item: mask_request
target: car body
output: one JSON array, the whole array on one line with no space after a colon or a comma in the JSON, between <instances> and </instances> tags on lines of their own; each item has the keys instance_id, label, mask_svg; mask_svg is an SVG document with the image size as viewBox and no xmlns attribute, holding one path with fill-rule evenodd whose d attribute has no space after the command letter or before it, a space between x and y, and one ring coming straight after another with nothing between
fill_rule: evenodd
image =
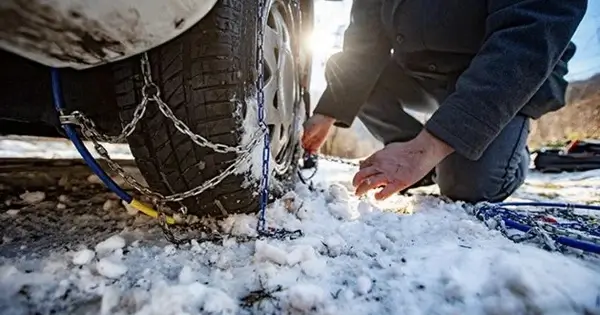
<instances>
[{"instance_id":1,"label":"car body","mask_svg":"<svg viewBox=\"0 0 600 315\"><path fill-rule=\"evenodd\" d=\"M299 145L300 127L307 115L312 57L305 44L312 29L313 0L123 0L113 1L91 0L0 0L0 92L0 134L64 137L55 105L64 113L77 112L94 123L83 124L81 119L69 125L70 135L77 133L89 140L127 142L148 187L139 192L147 194L149 189L165 196L184 196L170 200L197 215L222 216L228 213L246 213L255 211L259 205L255 192L260 164L245 159L256 150L263 151L253 140L259 127L257 117L264 108L263 122L268 128L272 175L282 182L292 182L302 150ZM125 126L133 127L118 138ZM262 95L261 103L255 102L257 95Z\"/></svg>"},{"instance_id":2,"label":"car body","mask_svg":"<svg viewBox=\"0 0 600 315\"><path fill-rule=\"evenodd\" d=\"M2 0L0 4L0 48L51 67L68 67L78 69L88 68L129 57L160 45L176 37L198 22L213 8L218 0L128 0L110 1L88 0Z\"/></svg>"}]
</instances>

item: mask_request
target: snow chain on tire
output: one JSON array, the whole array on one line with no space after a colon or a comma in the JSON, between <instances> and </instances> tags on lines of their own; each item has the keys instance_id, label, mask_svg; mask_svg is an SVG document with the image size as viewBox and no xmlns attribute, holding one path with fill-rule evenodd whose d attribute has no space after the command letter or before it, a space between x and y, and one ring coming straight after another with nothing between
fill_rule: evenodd
<instances>
[{"instance_id":1,"label":"snow chain on tire","mask_svg":"<svg viewBox=\"0 0 600 315\"><path fill-rule=\"evenodd\" d=\"M183 121L176 117L171 109L161 98L159 87L153 81L149 59L147 53L142 54L140 64L144 83L141 89L142 99L136 107L131 121L125 125L119 135L115 136L106 135L98 131L95 123L81 112L75 111L68 115L61 116L60 121L64 123L68 122L79 126L84 137L92 142L97 153L105 159L111 170L121 177L130 185L143 195L149 196L157 207L160 214L159 218L160 224L166 238L174 244L179 245L187 242L189 240L180 240L175 237L164 220L164 205L169 202L179 202L185 199L196 196L217 185L227 177L235 173L240 165L250 160L252 150L258 145L261 138L265 141L263 150L261 188L261 209L258 228L259 238L263 232L274 238L294 238L302 236L302 231L293 231L279 230L267 232L265 221L265 209L268 196L269 156L268 129L265 122L263 83L263 43L264 43L262 26L265 4L265 0L259 0L258 21L259 28L257 62L257 91L260 129L253 134L249 143L242 147L234 147L219 143L214 143L202 136L193 132ZM239 155L238 159L228 167L220 174L205 182L201 185L187 191L166 196L154 191L138 182L117 163L112 159L101 142L119 142L131 135L146 112L147 105L151 102L155 102L163 115L170 120L178 131L186 135L196 144L203 147L207 147L219 153L235 153ZM222 240L226 235L211 233L201 241L215 241ZM240 239L240 241L248 241L256 238L247 236ZM187 208L182 205L180 212L187 215Z\"/></svg>"},{"instance_id":2,"label":"snow chain on tire","mask_svg":"<svg viewBox=\"0 0 600 315\"><path fill-rule=\"evenodd\" d=\"M129 184L142 194L152 197L153 201L162 204L169 202L178 202L187 198L197 196L206 190L214 187L228 176L234 174L239 166L244 162L248 161L252 150L257 144L265 132L265 129L259 129L252 137L250 142L245 147L233 147L218 143L211 142L201 135L192 132L184 122L177 118L165 102L161 99L159 87L153 82L148 56L145 52L141 58L141 67L144 83L142 90L143 99L136 107L132 121L126 125L118 136L111 136L105 135L98 131L93 121L77 110L70 115L60 117L61 122L68 122L76 124L80 127L85 138L92 142L97 153L106 160L111 170L119 175ZM129 136L135 129L136 125L142 118L146 111L146 107L151 102L155 102L161 113L171 121L177 130L187 135L197 145L210 148L216 152L225 153L234 152L242 155L222 173L207 181L202 185L187 191L166 196L154 191L138 182L110 157L107 151L100 142L110 142L122 140ZM181 213L186 214L187 210L182 206Z\"/></svg>"}]
</instances>

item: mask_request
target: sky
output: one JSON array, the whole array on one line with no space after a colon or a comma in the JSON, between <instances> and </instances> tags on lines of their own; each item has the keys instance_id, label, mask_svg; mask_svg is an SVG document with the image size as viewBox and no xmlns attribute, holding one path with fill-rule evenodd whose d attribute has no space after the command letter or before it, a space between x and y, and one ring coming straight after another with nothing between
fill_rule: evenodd
<instances>
[{"instance_id":1,"label":"sky","mask_svg":"<svg viewBox=\"0 0 600 315\"><path fill-rule=\"evenodd\" d=\"M577 51L574 57L569 64L570 72L566 78L571 81L576 80L581 80L586 79L595 74L600 72L600 0L588 0L588 10L574 36L573 41L577 47Z\"/></svg>"}]
</instances>

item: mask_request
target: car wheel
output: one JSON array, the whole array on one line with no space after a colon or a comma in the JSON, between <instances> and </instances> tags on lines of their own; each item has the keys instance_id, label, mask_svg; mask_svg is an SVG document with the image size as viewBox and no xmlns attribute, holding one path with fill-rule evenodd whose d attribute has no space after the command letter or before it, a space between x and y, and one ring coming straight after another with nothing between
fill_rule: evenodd
<instances>
[{"instance_id":1,"label":"car wheel","mask_svg":"<svg viewBox=\"0 0 600 315\"><path fill-rule=\"evenodd\" d=\"M302 29L299 8L289 0L268 0L263 12L264 24L259 26L257 2L242 0L219 1L205 18L177 38L148 52L153 79L160 91L161 97L176 117L185 123L193 133L199 134L212 142L234 147L240 146L253 128L257 128L256 82L257 28L262 28L264 36L264 93L265 115L270 134L271 169L280 184L294 179L300 152L299 144L300 128L305 116L301 83L307 67L301 46ZM237 152L219 153L210 148L198 146L185 134L177 130L173 123L161 113L155 103L150 103L143 118L128 140L137 164L151 189L166 195L184 192L199 186L220 174L241 157ZM222 182L198 195L184 199L181 203L187 207L189 213L201 216L222 216L233 213L255 212L258 207L258 186L261 162L258 156L263 152L261 139L254 155L237 174L226 177ZM143 99L141 94L143 83L138 56L115 64L113 68L117 98L123 125L131 120L136 106Z\"/></svg>"}]
</instances>

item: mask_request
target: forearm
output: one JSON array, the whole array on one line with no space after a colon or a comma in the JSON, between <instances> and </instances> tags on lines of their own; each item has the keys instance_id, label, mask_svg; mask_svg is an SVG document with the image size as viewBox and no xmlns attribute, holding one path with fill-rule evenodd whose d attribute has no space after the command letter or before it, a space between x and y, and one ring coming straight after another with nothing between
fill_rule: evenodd
<instances>
[{"instance_id":1,"label":"forearm","mask_svg":"<svg viewBox=\"0 0 600 315\"><path fill-rule=\"evenodd\" d=\"M458 79L455 92L448 97L426 125L428 131L453 147L456 151L470 159L478 159L488 146L504 127L523 107L532 97L549 76L568 45L586 10L587 0L519 0L490 0L490 15L487 22L487 37L480 50L469 67Z\"/></svg>"},{"instance_id":2,"label":"forearm","mask_svg":"<svg viewBox=\"0 0 600 315\"><path fill-rule=\"evenodd\" d=\"M381 24L380 18L381 0L355 0L351 12L352 17L351 22L344 35L344 44L343 51L334 55L328 60L325 71L327 86L314 111L316 113L325 115L336 119L336 125L346 127L350 125L367 99L380 74L389 61L391 46L384 33Z\"/></svg>"}]
</instances>

